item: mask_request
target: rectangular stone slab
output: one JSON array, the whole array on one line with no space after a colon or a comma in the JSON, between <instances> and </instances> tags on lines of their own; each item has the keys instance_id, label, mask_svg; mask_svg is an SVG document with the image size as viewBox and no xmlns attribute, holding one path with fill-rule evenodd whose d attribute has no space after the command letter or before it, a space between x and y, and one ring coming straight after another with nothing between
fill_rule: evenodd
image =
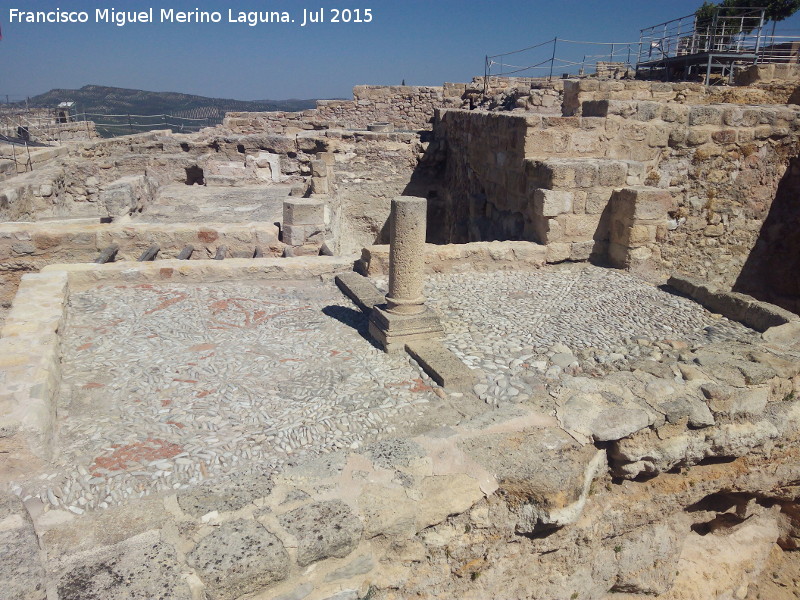
<instances>
[{"instance_id":1,"label":"rectangular stone slab","mask_svg":"<svg viewBox=\"0 0 800 600\"><path fill-rule=\"evenodd\" d=\"M468 367L440 342L436 341L414 341L406 344L406 350L420 365L437 384L445 388L461 390L470 388L476 379L476 373Z\"/></svg>"},{"instance_id":2,"label":"rectangular stone slab","mask_svg":"<svg viewBox=\"0 0 800 600\"><path fill-rule=\"evenodd\" d=\"M368 313L377 305L385 303L385 297L369 279L357 273L353 272L341 274L336 276L335 281L340 290L357 305L362 312Z\"/></svg>"}]
</instances>

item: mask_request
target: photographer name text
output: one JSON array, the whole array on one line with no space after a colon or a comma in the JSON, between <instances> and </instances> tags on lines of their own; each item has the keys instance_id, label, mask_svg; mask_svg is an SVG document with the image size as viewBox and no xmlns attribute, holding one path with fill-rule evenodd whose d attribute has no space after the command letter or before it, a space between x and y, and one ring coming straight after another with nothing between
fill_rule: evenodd
<instances>
[{"instance_id":1,"label":"photographer name text","mask_svg":"<svg viewBox=\"0 0 800 600\"><path fill-rule=\"evenodd\" d=\"M91 22L109 24L124 27L129 25L166 23L175 24L217 24L224 23L245 25L251 27L269 24L293 24L302 27L320 24L363 24L372 23L374 16L371 8L305 8L295 13L287 11L239 11L231 8L226 11L203 11L198 9L187 11L163 8L127 11L110 8L96 9L92 11L70 11L58 9L49 11L35 11L12 8L8 10L8 23L14 24L83 24Z\"/></svg>"}]
</instances>

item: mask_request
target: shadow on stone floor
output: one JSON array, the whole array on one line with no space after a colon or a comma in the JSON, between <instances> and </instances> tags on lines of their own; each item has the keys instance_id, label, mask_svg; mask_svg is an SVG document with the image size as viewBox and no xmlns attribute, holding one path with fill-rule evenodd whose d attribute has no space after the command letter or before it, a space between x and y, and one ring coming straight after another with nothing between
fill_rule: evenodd
<instances>
[{"instance_id":1,"label":"shadow on stone floor","mask_svg":"<svg viewBox=\"0 0 800 600\"><path fill-rule=\"evenodd\" d=\"M369 334L368 330L369 326L369 316L360 311L352 308L335 305L329 305L322 309L323 314L336 320L353 329L375 348L382 349L374 341Z\"/></svg>"}]
</instances>

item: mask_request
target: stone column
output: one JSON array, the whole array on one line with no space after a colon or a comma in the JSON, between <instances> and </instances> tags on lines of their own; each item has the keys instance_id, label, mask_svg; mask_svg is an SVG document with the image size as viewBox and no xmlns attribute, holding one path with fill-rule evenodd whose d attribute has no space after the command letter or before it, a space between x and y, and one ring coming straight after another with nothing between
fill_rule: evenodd
<instances>
[{"instance_id":1,"label":"stone column","mask_svg":"<svg viewBox=\"0 0 800 600\"><path fill-rule=\"evenodd\" d=\"M408 342L442 337L443 330L436 314L426 307L423 294L424 276L424 262L427 202L425 198L401 197L392 200L390 228L390 283L385 305L376 306L371 313L369 329L371 336L388 352L404 351Z\"/></svg>"},{"instance_id":2,"label":"stone column","mask_svg":"<svg viewBox=\"0 0 800 600\"><path fill-rule=\"evenodd\" d=\"M387 311L393 314L404 315L420 314L425 311L423 291L424 279L424 251L425 245L427 200L423 198L409 197L399 197L391 201L389 275L389 292L386 297Z\"/></svg>"}]
</instances>

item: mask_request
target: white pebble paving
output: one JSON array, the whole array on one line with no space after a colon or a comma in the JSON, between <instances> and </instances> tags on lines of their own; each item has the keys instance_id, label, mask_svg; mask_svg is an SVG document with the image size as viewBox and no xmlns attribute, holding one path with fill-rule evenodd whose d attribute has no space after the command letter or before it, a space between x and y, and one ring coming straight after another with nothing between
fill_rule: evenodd
<instances>
[{"instance_id":1,"label":"white pebble paving","mask_svg":"<svg viewBox=\"0 0 800 600\"><path fill-rule=\"evenodd\" d=\"M425 408L438 400L428 381L404 355L385 355L361 336L354 326L364 326L364 318L332 284L305 282L268 282L201 285L105 286L71 294L66 326L62 336L62 383L58 409L57 459L45 477L13 483L13 489L22 497L39 497L46 506L81 514L156 492L185 489L204 480L231 474L278 472L287 460L358 446L371 439L399 431L425 414Z\"/></svg>"}]
</instances>

